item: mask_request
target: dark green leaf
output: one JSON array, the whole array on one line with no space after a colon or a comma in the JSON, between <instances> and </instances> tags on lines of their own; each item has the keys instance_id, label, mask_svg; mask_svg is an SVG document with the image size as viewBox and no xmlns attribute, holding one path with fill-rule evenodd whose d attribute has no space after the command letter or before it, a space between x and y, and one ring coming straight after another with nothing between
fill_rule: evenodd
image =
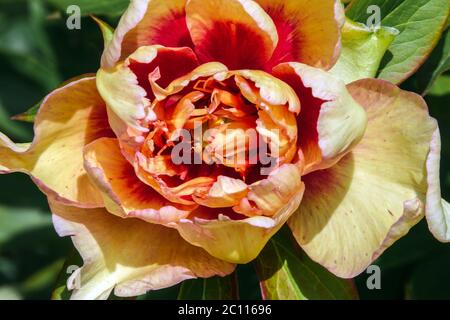
<instances>
[{"instance_id":1,"label":"dark green leaf","mask_svg":"<svg viewBox=\"0 0 450 320\"><path fill-rule=\"evenodd\" d=\"M65 12L69 6L74 5L78 6L81 10L81 14L86 15L90 14L103 15L116 16L122 14L129 4L129 0L71 0L47 0L50 4L59 9Z\"/></svg>"},{"instance_id":2,"label":"dark green leaf","mask_svg":"<svg viewBox=\"0 0 450 320\"><path fill-rule=\"evenodd\" d=\"M382 26L394 27L400 31L400 33L390 46L387 54L385 55L380 68L379 78L387 80L398 84L408 78L425 60L437 44L445 26L450 10L450 0L354 0L347 10L348 17L356 21L367 23L370 15L367 11L368 7L374 5L378 6L381 10L381 22Z\"/></svg>"},{"instance_id":3,"label":"dark green leaf","mask_svg":"<svg viewBox=\"0 0 450 320\"><path fill-rule=\"evenodd\" d=\"M224 277L215 277L204 279L196 279L184 281L181 286L178 296L178 300L232 300L237 299L237 285L235 272L234 274Z\"/></svg>"},{"instance_id":4,"label":"dark green leaf","mask_svg":"<svg viewBox=\"0 0 450 320\"><path fill-rule=\"evenodd\" d=\"M338 278L308 258L300 249L293 239L288 229L284 229L270 240L255 262L255 266L260 280L263 298L269 300L307 300L311 299L316 300L347 300L357 298L357 294L353 284L351 281Z\"/></svg>"},{"instance_id":5,"label":"dark green leaf","mask_svg":"<svg viewBox=\"0 0 450 320\"><path fill-rule=\"evenodd\" d=\"M2 17L8 23L0 24L0 55L5 59L19 72L34 80L34 81L47 90L53 89L57 84L61 82L59 73L57 69L56 60L45 31L45 19L46 13L41 1L29 1L28 9L30 13L29 18L10 19L6 16Z\"/></svg>"},{"instance_id":6,"label":"dark green leaf","mask_svg":"<svg viewBox=\"0 0 450 320\"><path fill-rule=\"evenodd\" d=\"M418 72L405 83L406 88L425 95L428 94L434 84L440 75L450 69L450 30L446 30L438 45L433 51L430 57L424 65L420 68Z\"/></svg>"}]
</instances>

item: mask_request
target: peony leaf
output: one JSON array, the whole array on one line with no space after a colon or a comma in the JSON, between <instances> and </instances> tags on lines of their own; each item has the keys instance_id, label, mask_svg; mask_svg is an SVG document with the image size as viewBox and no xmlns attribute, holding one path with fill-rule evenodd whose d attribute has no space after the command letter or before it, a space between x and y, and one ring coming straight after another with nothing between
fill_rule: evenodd
<instances>
[{"instance_id":1,"label":"peony leaf","mask_svg":"<svg viewBox=\"0 0 450 320\"><path fill-rule=\"evenodd\" d=\"M450 11L450 0L358 0L351 3L347 9L347 16L353 20L366 23L370 20L374 13L371 9L378 7L381 11L381 25L391 27L398 29L400 33L392 43L382 61L378 77L392 82L398 84L402 82L412 75L424 62L437 44L446 24Z\"/></svg>"},{"instance_id":2,"label":"peony leaf","mask_svg":"<svg viewBox=\"0 0 450 320\"><path fill-rule=\"evenodd\" d=\"M66 12L68 7L74 5L78 6L81 10L81 15L87 15L92 14L114 16L118 16L123 13L129 4L129 0L94 0L96 1L88 0L47 0L47 2L57 8Z\"/></svg>"},{"instance_id":3,"label":"peony leaf","mask_svg":"<svg viewBox=\"0 0 450 320\"><path fill-rule=\"evenodd\" d=\"M235 272L230 275L222 278L220 277L214 277L206 279L196 279L184 281L181 286L178 296L178 300L234 300L238 298L237 281Z\"/></svg>"},{"instance_id":4,"label":"peony leaf","mask_svg":"<svg viewBox=\"0 0 450 320\"><path fill-rule=\"evenodd\" d=\"M419 70L414 76L409 79L406 85L414 91L426 95L429 93L433 86L436 82L440 75L449 70L450 70L450 28L444 34L440 41L438 45L433 51L430 57L427 61Z\"/></svg>"},{"instance_id":5,"label":"peony leaf","mask_svg":"<svg viewBox=\"0 0 450 320\"><path fill-rule=\"evenodd\" d=\"M285 228L268 242L265 248L260 255L255 261L255 265L260 282L263 299L268 300L348 300L357 298L356 289L351 281L338 278L308 258L301 250L295 242L289 230Z\"/></svg>"},{"instance_id":6,"label":"peony leaf","mask_svg":"<svg viewBox=\"0 0 450 320\"><path fill-rule=\"evenodd\" d=\"M347 84L360 79L375 77L382 59L388 48L398 34L398 30L393 28L385 27L377 29L372 29L361 23L354 22L349 19L347 19L342 32L342 52L336 65L332 68L331 72L346 82Z\"/></svg>"}]
</instances>

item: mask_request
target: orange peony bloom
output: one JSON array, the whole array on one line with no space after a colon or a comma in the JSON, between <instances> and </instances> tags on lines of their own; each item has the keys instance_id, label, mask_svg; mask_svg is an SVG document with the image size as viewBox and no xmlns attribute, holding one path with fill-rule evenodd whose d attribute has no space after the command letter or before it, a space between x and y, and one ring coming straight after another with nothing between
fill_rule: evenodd
<instances>
[{"instance_id":1,"label":"orange peony bloom","mask_svg":"<svg viewBox=\"0 0 450 320\"><path fill-rule=\"evenodd\" d=\"M441 198L439 187L439 131L435 120L429 116L425 102L416 94L405 92L385 81L372 79L359 80L348 85L337 76L328 72L339 58L344 14L339 0L133 0L111 39L107 39L100 69L96 76L82 78L52 92L43 101L35 120L35 140L30 144L15 144L0 132L0 173L26 172L48 197L58 235L71 236L85 263L80 271L82 287L74 289L74 299L106 298L114 288L117 296L133 296L174 285L186 279L230 274L237 264L247 263L256 258L267 242L284 224L288 224L299 244L310 257L340 277L350 278L359 274L388 247L402 236L426 214L432 232L442 241L450 240L448 206Z\"/></svg>"}]
</instances>

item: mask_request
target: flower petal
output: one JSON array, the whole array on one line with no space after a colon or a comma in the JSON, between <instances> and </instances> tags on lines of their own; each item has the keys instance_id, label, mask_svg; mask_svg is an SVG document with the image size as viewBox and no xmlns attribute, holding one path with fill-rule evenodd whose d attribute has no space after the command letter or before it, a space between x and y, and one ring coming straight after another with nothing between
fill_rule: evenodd
<instances>
[{"instance_id":1,"label":"flower petal","mask_svg":"<svg viewBox=\"0 0 450 320\"><path fill-rule=\"evenodd\" d=\"M402 236L423 217L427 183L426 164L433 133L436 129L436 121L429 116L426 105L421 97L415 94L402 91L392 84L379 80L372 79L359 81L349 85L349 90L359 104L364 106L369 120L366 134L360 143L338 163L331 168L313 173L304 177L306 188L304 199L299 209L288 222L298 242L312 259L323 265L338 276L350 278L359 274L390 245Z\"/></svg>"},{"instance_id":2,"label":"flower petal","mask_svg":"<svg viewBox=\"0 0 450 320\"><path fill-rule=\"evenodd\" d=\"M219 0L213 1L189 0L186 5L187 23L198 56L201 62L219 61L231 69L239 69L243 68L256 69L260 68L269 60L278 41L277 31L271 19L258 4L251 0Z\"/></svg>"},{"instance_id":3,"label":"flower petal","mask_svg":"<svg viewBox=\"0 0 450 320\"><path fill-rule=\"evenodd\" d=\"M0 133L0 173L23 172L30 175L42 191L51 197L68 204L84 207L98 207L103 205L100 193L90 181L83 167L83 147L96 139L113 135L107 121L105 105L97 91L94 77L77 80L54 91L45 98L36 117L34 126L35 136L33 143L16 145L5 136Z\"/></svg>"},{"instance_id":4,"label":"flower petal","mask_svg":"<svg viewBox=\"0 0 450 320\"><path fill-rule=\"evenodd\" d=\"M111 214L102 209L81 209L62 205L56 202L50 201L50 206L53 213L53 220L56 230L60 236L71 236L75 246L83 258L84 265L76 274L81 276L80 282L81 286L73 291L72 299L106 299L111 291L115 288L115 295L123 297L138 296L150 290L156 290L172 286L184 280L198 277L207 278L215 275L224 276L234 271L234 265L216 259L207 254L204 250L190 245L182 239L175 230L161 226L147 223L138 219L122 219Z\"/></svg>"},{"instance_id":5,"label":"flower petal","mask_svg":"<svg viewBox=\"0 0 450 320\"><path fill-rule=\"evenodd\" d=\"M214 257L234 263L247 263L255 259L267 242L284 224L291 215L298 207L302 199L304 188L298 168L294 165L284 165L271 174L272 178L250 188L248 199L255 202L260 210L268 210L277 209L273 217L257 216L240 220L231 220L226 214L226 210L216 209L219 213L217 219L206 219L193 216L188 219L184 219L174 225L178 230L184 239L194 245L202 247ZM200 215L207 208L199 208L198 211ZM274 203L268 203L274 199ZM282 183L281 178L285 179Z\"/></svg>"},{"instance_id":6,"label":"flower petal","mask_svg":"<svg viewBox=\"0 0 450 320\"><path fill-rule=\"evenodd\" d=\"M194 200L199 204L208 207L215 208L219 208L232 207L239 204L240 200L244 198L248 192L248 186L241 180L228 177L224 176L219 176L216 181L208 191L206 194L198 193L194 194Z\"/></svg>"},{"instance_id":7,"label":"flower petal","mask_svg":"<svg viewBox=\"0 0 450 320\"><path fill-rule=\"evenodd\" d=\"M426 216L429 228L433 235L441 242L450 242L450 205L448 202L441 198L440 179L440 165L441 145L441 141L439 129L436 129L433 136L430 153L427 162L428 180L428 187L426 205Z\"/></svg>"},{"instance_id":8,"label":"flower petal","mask_svg":"<svg viewBox=\"0 0 450 320\"><path fill-rule=\"evenodd\" d=\"M170 47L193 47L189 32L186 25L185 10L185 6L186 0L132 0L127 10L123 15L115 32L113 39L110 44L106 47L102 57L102 68L111 68L118 62L122 60L142 46L159 45Z\"/></svg>"},{"instance_id":9,"label":"flower petal","mask_svg":"<svg viewBox=\"0 0 450 320\"><path fill-rule=\"evenodd\" d=\"M271 68L282 62L300 62L312 66L325 69L331 68L336 62L340 52L341 27L344 23L344 15L343 8L339 0L323 0L319 1L301 0L256 0L269 15L273 20L278 31L279 39L278 45L270 61L266 66L266 70L271 70Z\"/></svg>"},{"instance_id":10,"label":"flower petal","mask_svg":"<svg viewBox=\"0 0 450 320\"><path fill-rule=\"evenodd\" d=\"M111 69L100 69L97 74L97 85L99 91L106 103L110 112L108 112L112 128L121 141L127 140L131 137L139 136L141 132L146 132L145 123L157 116L150 110L151 101L154 97L149 77L155 70L159 70L161 77L154 79L156 85L167 85L174 80L183 75L190 72L198 66L197 60L191 49L187 48L167 48L160 46L150 46L146 47L141 47L123 62Z\"/></svg>"},{"instance_id":11,"label":"flower petal","mask_svg":"<svg viewBox=\"0 0 450 320\"><path fill-rule=\"evenodd\" d=\"M214 76L215 80L222 81L236 75L236 83L239 88L246 99L255 104L260 105L264 103L274 106L282 106L287 104L290 112L295 113L299 113L301 108L299 99L296 93L288 84L273 76L263 71L243 69L244 70L239 70L219 73ZM254 85L249 85L249 82L244 80L250 80Z\"/></svg>"},{"instance_id":12,"label":"flower petal","mask_svg":"<svg viewBox=\"0 0 450 320\"><path fill-rule=\"evenodd\" d=\"M137 217L149 222L161 224L177 221L182 218L186 218L194 208L174 204L168 201L150 187L139 180L136 175L133 166L123 157L117 139L104 138L95 141L85 148L85 167L92 180L102 192L106 208L112 213L122 217Z\"/></svg>"},{"instance_id":13,"label":"flower petal","mask_svg":"<svg viewBox=\"0 0 450 320\"><path fill-rule=\"evenodd\" d=\"M367 118L365 111L350 95L343 81L324 71L298 63L284 63L274 68L274 75L289 84L297 93L303 106L298 121L299 136L298 140L305 158L305 173L330 167L338 161L360 141L366 128Z\"/></svg>"}]
</instances>

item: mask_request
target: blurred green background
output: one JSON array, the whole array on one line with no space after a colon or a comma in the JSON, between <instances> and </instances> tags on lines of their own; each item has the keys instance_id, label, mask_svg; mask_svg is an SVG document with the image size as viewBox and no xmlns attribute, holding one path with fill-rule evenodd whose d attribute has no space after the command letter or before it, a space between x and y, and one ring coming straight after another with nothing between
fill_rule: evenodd
<instances>
[{"instance_id":1,"label":"blurred green background","mask_svg":"<svg viewBox=\"0 0 450 320\"><path fill-rule=\"evenodd\" d=\"M49 92L65 80L77 75L96 71L103 46L101 35L92 19L83 16L80 30L68 30L66 26L66 15L64 10L71 1L59 0L0 0L0 130L17 142L29 142L32 138L32 124L11 121L10 116L23 112L38 102ZM59 239L52 227L51 218L45 198L27 176L20 174L0 175L0 299L48 299L66 257L71 250L70 239ZM450 244L441 244L434 240L428 231L426 223L422 222L386 252L376 263L382 268L382 290L367 290L366 281L369 275L364 273L355 280L361 299L450 299ZM450 200L450 126L450 73L439 77L426 99L430 107L431 114L439 120L443 143L441 176L444 197ZM243 299L259 299L257 280L251 265L239 267L240 295ZM103 9L101 17L113 25L117 25L117 16L123 9L123 1L110 0L109 12ZM425 66L420 72L402 85L406 89L421 92L427 74ZM151 294L149 298L176 298L178 287ZM442 57L444 43L434 50L432 61ZM85 1L87 12L91 1Z\"/></svg>"}]
</instances>

